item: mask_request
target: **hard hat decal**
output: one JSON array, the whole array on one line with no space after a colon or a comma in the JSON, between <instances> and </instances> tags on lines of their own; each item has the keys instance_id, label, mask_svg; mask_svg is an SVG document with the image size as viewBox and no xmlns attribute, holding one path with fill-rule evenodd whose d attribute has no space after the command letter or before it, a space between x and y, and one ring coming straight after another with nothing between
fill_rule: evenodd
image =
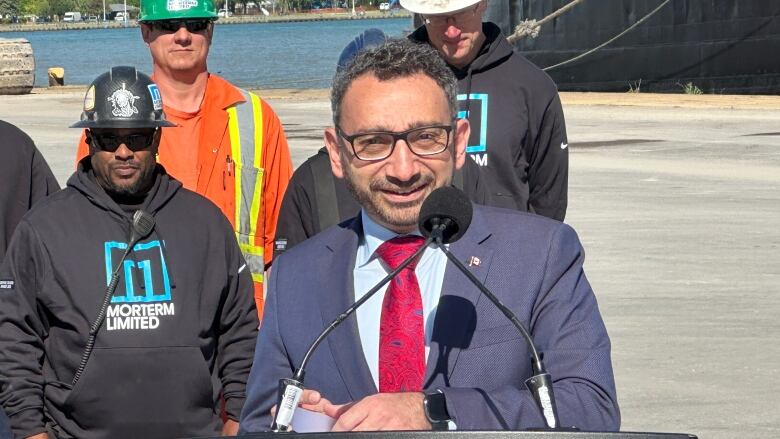
<instances>
[{"instance_id":1,"label":"hard hat decal","mask_svg":"<svg viewBox=\"0 0 780 439\"><path fill-rule=\"evenodd\" d=\"M152 101L154 110L162 110L163 106L161 94L156 84L149 84L147 87L149 91Z\"/></svg>"},{"instance_id":2,"label":"hard hat decal","mask_svg":"<svg viewBox=\"0 0 780 439\"><path fill-rule=\"evenodd\" d=\"M90 111L94 109L95 105L95 88L93 84L88 90L85 96L84 102L84 106L83 111Z\"/></svg>"},{"instance_id":3,"label":"hard hat decal","mask_svg":"<svg viewBox=\"0 0 780 439\"><path fill-rule=\"evenodd\" d=\"M134 105L135 101L142 98L125 89L125 84L123 81L122 85L122 89L116 90L107 100L111 102L113 107L112 111L112 115L116 117L130 117L134 114L138 114L138 110Z\"/></svg>"},{"instance_id":4,"label":"hard hat decal","mask_svg":"<svg viewBox=\"0 0 780 439\"><path fill-rule=\"evenodd\" d=\"M167 11L177 11L188 10L198 6L198 0L167 0Z\"/></svg>"}]
</instances>

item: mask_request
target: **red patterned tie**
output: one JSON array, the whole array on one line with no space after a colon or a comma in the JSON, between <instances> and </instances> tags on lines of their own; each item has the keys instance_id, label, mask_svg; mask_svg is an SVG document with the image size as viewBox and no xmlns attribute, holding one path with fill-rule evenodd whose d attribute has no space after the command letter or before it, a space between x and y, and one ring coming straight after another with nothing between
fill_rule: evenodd
<instances>
[{"instance_id":1,"label":"red patterned tie","mask_svg":"<svg viewBox=\"0 0 780 439\"><path fill-rule=\"evenodd\" d=\"M423 309L421 295L418 280L414 271L419 257L399 273L390 283L383 300L380 329L379 356L379 392L421 392L425 370L425 351ZM392 270L396 268L424 244L424 238L417 236L404 236L394 238L383 243L375 252Z\"/></svg>"}]
</instances>

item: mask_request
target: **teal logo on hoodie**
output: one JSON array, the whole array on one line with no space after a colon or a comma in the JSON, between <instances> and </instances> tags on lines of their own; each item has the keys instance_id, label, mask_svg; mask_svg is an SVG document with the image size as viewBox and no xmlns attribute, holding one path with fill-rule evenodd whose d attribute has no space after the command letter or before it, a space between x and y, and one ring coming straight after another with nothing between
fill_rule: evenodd
<instances>
[{"instance_id":1,"label":"teal logo on hoodie","mask_svg":"<svg viewBox=\"0 0 780 439\"><path fill-rule=\"evenodd\" d=\"M176 315L171 295L171 286L166 262L161 242L157 239L149 242L136 244L128 257L123 263L120 272L120 281L114 294L111 299L111 306L107 309L106 322L106 330L145 330L156 329L161 323L160 317ZM126 243L110 241L104 243L107 285L110 281L114 264L128 247Z\"/></svg>"},{"instance_id":2,"label":"teal logo on hoodie","mask_svg":"<svg viewBox=\"0 0 780 439\"><path fill-rule=\"evenodd\" d=\"M110 303L129 303L171 301L170 281L162 248L159 239L145 243L139 243L134 246L133 250L123 263L122 274L120 278L125 280L118 285L117 290L112 298ZM127 247L126 243L113 241L105 243L105 259L107 286L111 279L112 270L114 266L114 256L118 259Z\"/></svg>"},{"instance_id":3,"label":"teal logo on hoodie","mask_svg":"<svg viewBox=\"0 0 780 439\"><path fill-rule=\"evenodd\" d=\"M471 133L466 151L471 154L487 152L487 143L488 99L488 94L478 93L480 94L459 94L457 98L462 109L458 114L458 118L468 118L471 126Z\"/></svg>"}]
</instances>

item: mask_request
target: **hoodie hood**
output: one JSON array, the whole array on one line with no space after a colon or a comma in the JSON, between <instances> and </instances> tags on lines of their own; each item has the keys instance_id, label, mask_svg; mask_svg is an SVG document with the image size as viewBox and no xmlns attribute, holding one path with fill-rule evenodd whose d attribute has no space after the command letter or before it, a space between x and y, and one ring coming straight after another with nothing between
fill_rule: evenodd
<instances>
[{"instance_id":1,"label":"hoodie hood","mask_svg":"<svg viewBox=\"0 0 780 439\"><path fill-rule=\"evenodd\" d=\"M123 219L127 219L128 215L110 195L100 186L95 182L89 155L79 161L76 172L67 180L67 186L79 191L93 204ZM180 182L169 177L162 165L157 164L153 173L155 180L147 194L141 208L154 215L158 211L167 203L182 186Z\"/></svg>"}]
</instances>

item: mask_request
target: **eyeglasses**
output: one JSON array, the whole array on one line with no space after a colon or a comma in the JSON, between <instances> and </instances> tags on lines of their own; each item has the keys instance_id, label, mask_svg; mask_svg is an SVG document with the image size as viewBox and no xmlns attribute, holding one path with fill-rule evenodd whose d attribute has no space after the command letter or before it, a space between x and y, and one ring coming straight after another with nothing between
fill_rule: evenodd
<instances>
[{"instance_id":1,"label":"eyeglasses","mask_svg":"<svg viewBox=\"0 0 780 439\"><path fill-rule=\"evenodd\" d=\"M162 20L149 22L153 29L169 33L177 32L182 26L186 27L187 31L191 33L196 33L201 32L207 29L212 20L206 19L193 19L191 20Z\"/></svg>"},{"instance_id":2,"label":"eyeglasses","mask_svg":"<svg viewBox=\"0 0 780 439\"><path fill-rule=\"evenodd\" d=\"M337 124L336 133L349 142L355 155L359 160L368 161L381 161L391 156L398 140L404 140L412 152L419 156L429 156L443 152L448 148L450 134L454 126L449 125L435 125L416 128L401 132L379 132L359 133L352 135L346 135Z\"/></svg>"},{"instance_id":3,"label":"eyeglasses","mask_svg":"<svg viewBox=\"0 0 780 439\"><path fill-rule=\"evenodd\" d=\"M100 150L113 153L118 149L120 145L125 144L130 151L137 152L148 148L153 144L157 129L153 131L145 133L134 133L122 136L111 134L100 134L90 131L88 135L89 142L94 146Z\"/></svg>"},{"instance_id":4,"label":"eyeglasses","mask_svg":"<svg viewBox=\"0 0 780 439\"><path fill-rule=\"evenodd\" d=\"M478 8L482 5L480 1L474 8L470 8L453 14L428 15L424 16L426 25L427 24L435 26L442 26L448 24L450 19L455 24L462 24L467 20L472 18L477 15Z\"/></svg>"}]
</instances>

